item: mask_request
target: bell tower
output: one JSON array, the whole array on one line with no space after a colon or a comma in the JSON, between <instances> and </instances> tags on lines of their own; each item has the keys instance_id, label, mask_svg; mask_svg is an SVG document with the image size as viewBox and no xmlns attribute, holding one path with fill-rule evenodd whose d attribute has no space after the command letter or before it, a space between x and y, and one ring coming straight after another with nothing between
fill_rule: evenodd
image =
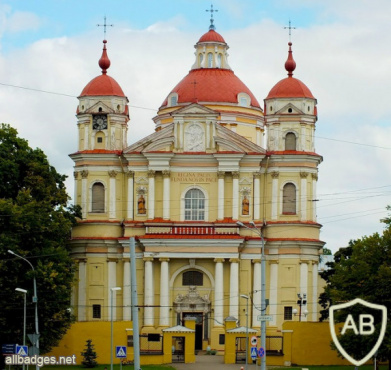
<instances>
[{"instance_id":1,"label":"bell tower","mask_svg":"<svg viewBox=\"0 0 391 370\"><path fill-rule=\"evenodd\" d=\"M107 53L106 45L107 41L104 39L102 56L99 60L99 65L102 70L102 74L89 82L85 87L78 98L79 102L77 109L77 116L79 132L78 148L78 152L95 150L118 151L123 150L127 145L127 133L129 117L128 112L128 100L118 83L111 77L107 75L107 71L111 63Z\"/></svg>"}]
</instances>

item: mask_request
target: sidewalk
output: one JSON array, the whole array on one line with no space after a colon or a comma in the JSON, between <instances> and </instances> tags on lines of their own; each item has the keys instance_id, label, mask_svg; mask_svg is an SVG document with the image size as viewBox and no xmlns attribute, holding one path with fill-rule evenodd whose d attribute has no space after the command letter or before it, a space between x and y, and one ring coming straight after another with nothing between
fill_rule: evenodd
<instances>
[{"instance_id":1,"label":"sidewalk","mask_svg":"<svg viewBox=\"0 0 391 370\"><path fill-rule=\"evenodd\" d=\"M194 364L176 363L172 363L171 366L178 370L201 370L199 369L206 370L240 370L242 366L245 370L245 363L235 364L224 364L224 356L212 355L196 355L196 361ZM256 364L248 364L248 370L256 370Z\"/></svg>"}]
</instances>

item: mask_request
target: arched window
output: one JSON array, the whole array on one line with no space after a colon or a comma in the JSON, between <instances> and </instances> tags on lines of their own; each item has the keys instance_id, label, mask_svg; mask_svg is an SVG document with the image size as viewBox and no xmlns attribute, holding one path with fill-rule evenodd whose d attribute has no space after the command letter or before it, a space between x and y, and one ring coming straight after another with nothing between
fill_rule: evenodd
<instances>
[{"instance_id":1,"label":"arched window","mask_svg":"<svg viewBox=\"0 0 391 370\"><path fill-rule=\"evenodd\" d=\"M296 150L296 135L293 133L287 133L285 137L285 150Z\"/></svg>"},{"instance_id":2,"label":"arched window","mask_svg":"<svg viewBox=\"0 0 391 370\"><path fill-rule=\"evenodd\" d=\"M91 212L96 213L103 213L105 210L104 204L105 202L105 189L103 184L99 182L96 182L92 187L91 209Z\"/></svg>"},{"instance_id":3,"label":"arched window","mask_svg":"<svg viewBox=\"0 0 391 370\"><path fill-rule=\"evenodd\" d=\"M201 272L192 270L193 271L187 271L183 273L182 278L182 285L185 286L203 286L203 275Z\"/></svg>"},{"instance_id":4,"label":"arched window","mask_svg":"<svg viewBox=\"0 0 391 370\"><path fill-rule=\"evenodd\" d=\"M200 53L199 56L199 67L202 68L203 58L203 54Z\"/></svg>"},{"instance_id":5,"label":"arched window","mask_svg":"<svg viewBox=\"0 0 391 370\"><path fill-rule=\"evenodd\" d=\"M218 54L217 59L217 67L220 68L222 67L222 54Z\"/></svg>"},{"instance_id":6,"label":"arched window","mask_svg":"<svg viewBox=\"0 0 391 370\"><path fill-rule=\"evenodd\" d=\"M208 53L208 68L212 68L213 66L213 55L212 53Z\"/></svg>"},{"instance_id":7,"label":"arched window","mask_svg":"<svg viewBox=\"0 0 391 370\"><path fill-rule=\"evenodd\" d=\"M296 214L296 187L295 185L291 183L287 183L283 188L283 202L282 213L285 214Z\"/></svg>"},{"instance_id":8,"label":"arched window","mask_svg":"<svg viewBox=\"0 0 391 370\"><path fill-rule=\"evenodd\" d=\"M199 220L203 221L205 218L205 197L201 190L193 188L186 192L185 199L185 220L195 221Z\"/></svg>"}]
</instances>

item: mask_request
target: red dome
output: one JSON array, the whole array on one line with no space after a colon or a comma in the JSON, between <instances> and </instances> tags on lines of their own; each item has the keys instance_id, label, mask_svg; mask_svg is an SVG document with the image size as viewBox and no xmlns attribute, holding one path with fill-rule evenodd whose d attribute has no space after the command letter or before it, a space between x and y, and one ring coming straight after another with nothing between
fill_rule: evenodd
<instances>
[{"instance_id":1,"label":"red dome","mask_svg":"<svg viewBox=\"0 0 391 370\"><path fill-rule=\"evenodd\" d=\"M124 93L118 83L111 77L106 74L102 74L89 82L85 87L79 96L116 96L125 97Z\"/></svg>"},{"instance_id":2,"label":"red dome","mask_svg":"<svg viewBox=\"0 0 391 370\"><path fill-rule=\"evenodd\" d=\"M270 91L266 99L279 98L308 98L315 99L308 87L304 83L297 79L293 77L287 77L276 84Z\"/></svg>"},{"instance_id":3,"label":"red dome","mask_svg":"<svg viewBox=\"0 0 391 370\"><path fill-rule=\"evenodd\" d=\"M238 94L242 92L248 94L251 100L251 106L259 108L261 107L252 93L244 83L236 76L232 70L213 68L207 68L203 69L195 69L190 71L188 75L181 80L170 93L176 92L178 95L178 103L188 103L196 101L201 102L209 102L238 103ZM167 97L161 106L163 107L167 105Z\"/></svg>"},{"instance_id":4,"label":"red dome","mask_svg":"<svg viewBox=\"0 0 391 370\"><path fill-rule=\"evenodd\" d=\"M199 39L198 43L205 42L216 42L225 43L225 41L221 35L212 29L206 33Z\"/></svg>"}]
</instances>

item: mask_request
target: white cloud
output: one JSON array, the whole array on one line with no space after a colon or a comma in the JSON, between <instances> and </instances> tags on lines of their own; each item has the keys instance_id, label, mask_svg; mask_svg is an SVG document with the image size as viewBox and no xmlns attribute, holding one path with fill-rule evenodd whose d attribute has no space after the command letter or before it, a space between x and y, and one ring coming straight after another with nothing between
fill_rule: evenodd
<instances>
[{"instance_id":1,"label":"white cloud","mask_svg":"<svg viewBox=\"0 0 391 370\"><path fill-rule=\"evenodd\" d=\"M6 21L6 31L12 33L19 33L17 32L36 30L40 27L41 23L40 18L36 14L29 12L24 12L16 11L10 15Z\"/></svg>"}]
</instances>

